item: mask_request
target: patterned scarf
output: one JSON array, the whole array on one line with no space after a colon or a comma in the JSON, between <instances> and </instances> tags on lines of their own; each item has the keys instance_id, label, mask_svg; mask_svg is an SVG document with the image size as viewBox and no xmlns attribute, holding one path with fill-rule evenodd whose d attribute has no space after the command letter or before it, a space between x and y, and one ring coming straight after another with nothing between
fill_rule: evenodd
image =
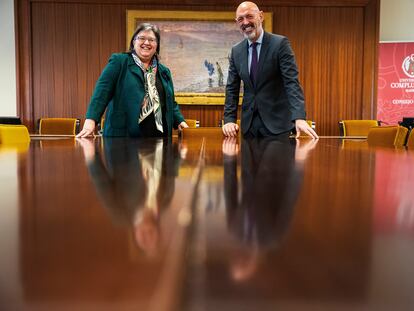
<instances>
[{"instance_id":1,"label":"patterned scarf","mask_svg":"<svg viewBox=\"0 0 414 311\"><path fill-rule=\"evenodd\" d=\"M158 65L156 57L154 57L148 69L145 69L144 65L137 55L132 53L133 58L135 62L142 70L144 74L145 91L145 95L143 100L141 104L141 112L139 118L138 123L140 123L148 116L153 112L154 112L155 121L156 127L160 132L163 132L162 115L161 107L160 103L159 96L156 86L156 76Z\"/></svg>"}]
</instances>

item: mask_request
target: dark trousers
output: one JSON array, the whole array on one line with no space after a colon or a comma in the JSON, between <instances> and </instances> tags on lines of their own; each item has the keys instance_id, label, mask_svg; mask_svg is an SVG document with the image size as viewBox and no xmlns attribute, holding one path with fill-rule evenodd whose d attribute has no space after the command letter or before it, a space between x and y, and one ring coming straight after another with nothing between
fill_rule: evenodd
<instances>
[{"instance_id":1,"label":"dark trousers","mask_svg":"<svg viewBox=\"0 0 414 311\"><path fill-rule=\"evenodd\" d=\"M268 130L263 122L261 117L258 111L256 110L253 115L251 124L249 129L245 135L246 138L268 137L273 137L277 136L279 140L280 139L288 139L290 134L290 131L284 132L277 134L272 133Z\"/></svg>"}]
</instances>

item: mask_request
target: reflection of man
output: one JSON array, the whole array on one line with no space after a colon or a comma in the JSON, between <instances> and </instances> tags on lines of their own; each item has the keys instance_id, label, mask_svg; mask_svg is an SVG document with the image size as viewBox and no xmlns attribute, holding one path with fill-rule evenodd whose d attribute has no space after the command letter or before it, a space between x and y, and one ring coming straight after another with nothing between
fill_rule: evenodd
<instances>
[{"instance_id":1,"label":"reflection of man","mask_svg":"<svg viewBox=\"0 0 414 311\"><path fill-rule=\"evenodd\" d=\"M302 164L310 148L314 148L314 144L309 147L308 142L317 142L309 139L301 151L295 148L295 141L273 137L260 139L243 139L241 149L241 192L239 188L239 183L237 179L237 148L236 138L228 138L223 141L224 163L224 186L228 228L240 240L242 245L233 259L231 269L232 277L236 280L248 279L254 273L261 258L266 251L277 248L288 230L293 214L295 204L300 191L303 175Z\"/></svg>"},{"instance_id":2,"label":"reflection of man","mask_svg":"<svg viewBox=\"0 0 414 311\"><path fill-rule=\"evenodd\" d=\"M244 135L256 137L264 136L264 137L277 135L288 136L291 130L295 127L298 137L302 131L314 138L318 137L314 130L305 122L304 96L298 80L298 72L293 52L286 37L265 32L262 25L264 19L262 11L253 2L242 2L236 10L236 21L245 39L232 48L226 90L226 97L224 111L224 121L223 132L225 136L236 136L239 128L236 122L241 80L244 84L244 90L241 117L241 127Z\"/></svg>"},{"instance_id":3,"label":"reflection of man","mask_svg":"<svg viewBox=\"0 0 414 311\"><path fill-rule=\"evenodd\" d=\"M104 139L104 155L100 155L100 150L95 149L92 141L83 139L79 141L82 145L91 177L96 187L97 192L104 205L110 212L111 216L114 221L132 226L134 239L138 245L149 256L157 255L160 245L160 229L159 222L161 213L169 204L174 194L174 180L178 170L179 156L177 146L166 140L158 139L132 140L125 138L108 138Z\"/></svg>"}]
</instances>

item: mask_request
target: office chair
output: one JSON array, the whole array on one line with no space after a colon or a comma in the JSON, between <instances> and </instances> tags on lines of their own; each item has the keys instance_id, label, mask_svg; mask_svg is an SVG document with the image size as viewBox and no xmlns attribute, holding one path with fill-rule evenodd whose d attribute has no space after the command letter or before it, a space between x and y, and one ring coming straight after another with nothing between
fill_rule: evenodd
<instances>
[{"instance_id":1,"label":"office chair","mask_svg":"<svg viewBox=\"0 0 414 311\"><path fill-rule=\"evenodd\" d=\"M398 148L403 147L405 144L408 132L407 128L400 126L379 126L370 128L367 137L368 145L371 146L395 147Z\"/></svg>"},{"instance_id":2,"label":"office chair","mask_svg":"<svg viewBox=\"0 0 414 311\"><path fill-rule=\"evenodd\" d=\"M30 142L30 136L27 127L23 125L6 125L0 124L0 144L4 145L5 144L26 143Z\"/></svg>"},{"instance_id":3,"label":"office chair","mask_svg":"<svg viewBox=\"0 0 414 311\"><path fill-rule=\"evenodd\" d=\"M199 121L194 119L187 119L185 120L187 124L189 127L190 128L198 128L199 126Z\"/></svg>"},{"instance_id":4,"label":"office chair","mask_svg":"<svg viewBox=\"0 0 414 311\"><path fill-rule=\"evenodd\" d=\"M408 140L407 141L407 145L408 149L414 149L414 130L411 130L409 134Z\"/></svg>"},{"instance_id":5,"label":"office chair","mask_svg":"<svg viewBox=\"0 0 414 311\"><path fill-rule=\"evenodd\" d=\"M76 135L79 129L79 120L75 118L41 118L39 122L39 134L44 135Z\"/></svg>"},{"instance_id":6,"label":"office chair","mask_svg":"<svg viewBox=\"0 0 414 311\"><path fill-rule=\"evenodd\" d=\"M339 122L340 134L345 137L348 136L365 136L365 138L368 134L369 129L373 127L380 126L380 122L377 120L343 120Z\"/></svg>"}]
</instances>

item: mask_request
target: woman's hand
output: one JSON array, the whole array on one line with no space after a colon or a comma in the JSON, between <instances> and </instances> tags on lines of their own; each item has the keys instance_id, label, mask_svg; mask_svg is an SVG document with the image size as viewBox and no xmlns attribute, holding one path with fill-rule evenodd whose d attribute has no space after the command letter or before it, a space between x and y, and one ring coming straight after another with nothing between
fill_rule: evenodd
<instances>
[{"instance_id":1,"label":"woman's hand","mask_svg":"<svg viewBox=\"0 0 414 311\"><path fill-rule=\"evenodd\" d=\"M76 135L76 138L82 138L95 135L94 134L95 128L96 125L94 120L90 119L86 119L84 123L83 128L80 133Z\"/></svg>"},{"instance_id":2,"label":"woman's hand","mask_svg":"<svg viewBox=\"0 0 414 311\"><path fill-rule=\"evenodd\" d=\"M187 123L184 121L182 121L178 126L178 130L184 130L182 129L187 128L189 127Z\"/></svg>"}]
</instances>

